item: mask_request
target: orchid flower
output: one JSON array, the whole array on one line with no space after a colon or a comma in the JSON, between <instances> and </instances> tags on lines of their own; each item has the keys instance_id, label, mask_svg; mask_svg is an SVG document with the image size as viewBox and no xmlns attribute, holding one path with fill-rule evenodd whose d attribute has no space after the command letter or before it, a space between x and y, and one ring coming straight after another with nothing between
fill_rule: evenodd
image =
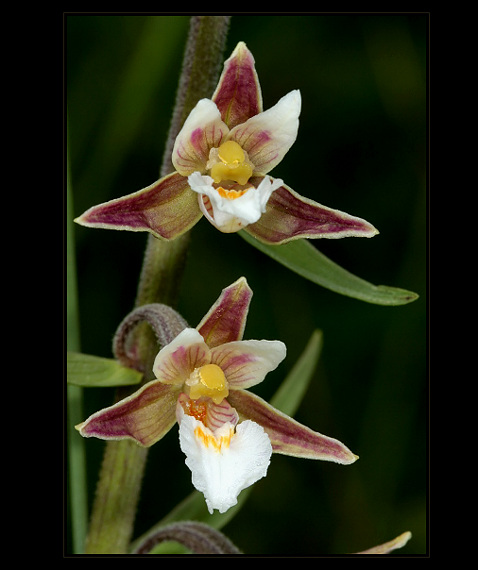
<instances>
[{"instance_id":1,"label":"orchid flower","mask_svg":"<svg viewBox=\"0 0 478 570\"><path fill-rule=\"evenodd\" d=\"M209 511L218 510L223 513L235 504L241 491L266 475L272 452L299 457L332 461L342 464L351 464L358 458L338 441L314 431L282 413L248 390L259 383L286 358L286 346L280 341L242 340L252 292L243 277L222 291L221 295L196 328L187 327L158 352L152 368L156 379L147 383L130 396L92 415L84 422L76 426L82 436L111 440L131 439L147 448L160 440L178 422L180 446L186 457L186 464L192 472L192 484L204 495Z\"/></svg>"},{"instance_id":2,"label":"orchid flower","mask_svg":"<svg viewBox=\"0 0 478 570\"><path fill-rule=\"evenodd\" d=\"M364 220L319 204L296 193L280 179L270 176L269 172L279 164L297 138L301 105L301 96L298 90L291 91L265 112L262 107L262 94L252 55L244 43L240 41L231 56L226 62L217 87L211 99L201 99L188 116L175 141L172 154L172 161L175 171L135 193L92 207L74 221L89 227L136 231L147 231L164 240L174 239L193 227L203 215L211 224L224 233L236 232L243 229L264 243L279 244L300 238L373 237L378 231Z\"/></svg>"}]
</instances>

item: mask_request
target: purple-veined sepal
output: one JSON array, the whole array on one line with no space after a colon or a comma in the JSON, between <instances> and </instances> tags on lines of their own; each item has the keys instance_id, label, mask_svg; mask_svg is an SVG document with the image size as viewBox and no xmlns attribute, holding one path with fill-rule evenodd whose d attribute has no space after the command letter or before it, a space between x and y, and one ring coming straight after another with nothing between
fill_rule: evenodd
<instances>
[{"instance_id":1,"label":"purple-veined sepal","mask_svg":"<svg viewBox=\"0 0 478 570\"><path fill-rule=\"evenodd\" d=\"M233 341L242 340L248 312L253 292L249 286L245 278L241 277L235 282L222 290L221 294L198 325L197 329L200 333L209 347L213 347Z\"/></svg>"},{"instance_id":2,"label":"purple-veined sepal","mask_svg":"<svg viewBox=\"0 0 478 570\"><path fill-rule=\"evenodd\" d=\"M176 421L176 403L180 392L177 387L164 384L157 380L153 380L129 396L111 406L94 413L84 422L75 427L83 437L94 437L105 440L117 440L130 439L144 447L149 447L158 441L172 428Z\"/></svg>"},{"instance_id":3,"label":"purple-veined sepal","mask_svg":"<svg viewBox=\"0 0 478 570\"><path fill-rule=\"evenodd\" d=\"M197 201L196 195L191 191L186 178L175 172L164 177L149 186L131 194L100 204L89 209L74 221L87 227L118 230L141 231L147 231L159 238L166 240L174 239L193 227L202 216Z\"/></svg>"},{"instance_id":4,"label":"purple-veined sepal","mask_svg":"<svg viewBox=\"0 0 478 570\"><path fill-rule=\"evenodd\" d=\"M335 462L346 465L355 462L358 458L346 446L336 439L320 434L305 426L274 408L261 398L247 391L231 391L228 399L230 404L237 410L241 418L249 419L261 425L269 436L274 452L291 456Z\"/></svg>"},{"instance_id":5,"label":"purple-veined sepal","mask_svg":"<svg viewBox=\"0 0 478 570\"><path fill-rule=\"evenodd\" d=\"M229 59L225 61L223 70L216 89L212 97L221 113L222 120L232 129L237 125L243 123L249 118L262 112L262 95L258 77L255 68L254 58L244 42L239 42Z\"/></svg>"},{"instance_id":6,"label":"purple-veined sepal","mask_svg":"<svg viewBox=\"0 0 478 570\"><path fill-rule=\"evenodd\" d=\"M335 239L347 237L372 237L379 232L369 222L341 211L329 208L298 194L286 185L282 184L271 195L265 212L257 222L246 227L244 230L263 243L278 245L300 238L322 238ZM260 184L261 177L251 179L252 184Z\"/></svg>"}]
</instances>

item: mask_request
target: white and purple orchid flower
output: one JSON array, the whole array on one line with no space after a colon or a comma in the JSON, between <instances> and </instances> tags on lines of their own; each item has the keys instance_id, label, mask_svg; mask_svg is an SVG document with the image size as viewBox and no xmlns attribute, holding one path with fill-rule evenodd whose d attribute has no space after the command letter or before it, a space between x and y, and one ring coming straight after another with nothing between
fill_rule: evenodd
<instances>
[{"instance_id":1,"label":"white and purple orchid flower","mask_svg":"<svg viewBox=\"0 0 478 570\"><path fill-rule=\"evenodd\" d=\"M264 243L279 244L300 238L318 238L371 237L378 233L374 227L363 219L321 205L296 193L279 179L269 175L270 171L278 165L297 138L301 105L301 96L298 90L291 91L269 109L263 112L261 90L252 55L244 43L240 42L226 62L217 87L211 99L201 99L190 113L176 139L171 159L175 171L147 187L134 193L90 208L75 221L84 226L119 230L146 231L163 240L172 240L192 228L203 215L218 229L226 234L243 229Z\"/></svg>"},{"instance_id":2,"label":"white and purple orchid flower","mask_svg":"<svg viewBox=\"0 0 478 570\"><path fill-rule=\"evenodd\" d=\"M111 440L130 439L147 448L158 441L178 422L180 445L192 474L193 485L204 494L209 511L218 510L223 513L236 503L239 493L266 475L272 453L337 462L341 464L351 464L358 458L339 441L316 432L284 414L248 390L259 383L286 357L286 346L280 341L242 340L252 292L243 277L222 291L221 295L196 328L186 328L158 352L153 368L156 379L147 383L131 395L109 407L95 413L77 427L82 436Z\"/></svg>"}]
</instances>

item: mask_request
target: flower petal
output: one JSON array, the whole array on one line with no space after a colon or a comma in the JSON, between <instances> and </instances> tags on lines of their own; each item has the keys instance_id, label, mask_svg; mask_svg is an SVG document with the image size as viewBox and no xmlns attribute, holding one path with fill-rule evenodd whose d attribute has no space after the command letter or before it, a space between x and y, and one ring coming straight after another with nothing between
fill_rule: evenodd
<instances>
[{"instance_id":1,"label":"flower petal","mask_svg":"<svg viewBox=\"0 0 478 570\"><path fill-rule=\"evenodd\" d=\"M239 42L231 56L224 64L224 68L217 87L212 98L220 111L222 120L231 128L246 121L246 120L262 111L262 94L254 63L254 58L244 42Z\"/></svg>"},{"instance_id":2,"label":"flower petal","mask_svg":"<svg viewBox=\"0 0 478 570\"><path fill-rule=\"evenodd\" d=\"M172 154L172 161L175 168L181 175L186 176L196 171L205 172L206 166L211 148L220 146L222 140L228 134L229 129L221 119L221 115L215 103L208 99L201 99L191 112L185 122L175 141Z\"/></svg>"},{"instance_id":3,"label":"flower petal","mask_svg":"<svg viewBox=\"0 0 478 570\"><path fill-rule=\"evenodd\" d=\"M186 178L174 172L145 188L129 195L92 207L74 221L83 226L106 229L137 231L148 231L157 237L167 240L177 237L195 225L202 215L197 203L197 197L190 189Z\"/></svg>"},{"instance_id":4,"label":"flower petal","mask_svg":"<svg viewBox=\"0 0 478 570\"><path fill-rule=\"evenodd\" d=\"M236 410L224 398L220 404L215 403L209 398L205 397L198 400L193 400L186 393L181 393L178 399L176 415L179 425L185 414L193 416L198 420L202 422L205 426L214 431L222 427L225 423L229 423L234 426L238 423L239 417Z\"/></svg>"},{"instance_id":5,"label":"flower petal","mask_svg":"<svg viewBox=\"0 0 478 570\"><path fill-rule=\"evenodd\" d=\"M245 389L260 383L270 371L274 370L286 356L286 345L280 341L254 340L230 342L214 348L211 350L211 362L218 365L223 371L226 377L230 389Z\"/></svg>"},{"instance_id":6,"label":"flower petal","mask_svg":"<svg viewBox=\"0 0 478 570\"><path fill-rule=\"evenodd\" d=\"M254 224L248 226L245 230L264 243L281 244L298 238L328 238L333 239L349 237L372 237L377 234L378 230L365 220L340 211L332 209L299 195L284 184L270 196L265 214ZM257 184L259 179L253 178L250 183Z\"/></svg>"},{"instance_id":7,"label":"flower petal","mask_svg":"<svg viewBox=\"0 0 478 570\"><path fill-rule=\"evenodd\" d=\"M195 368L197 368L210 362L210 351L203 338L196 329L186 328L175 337L173 341L160 350L155 359L153 366L153 372L158 380L166 384L170 384L183 385Z\"/></svg>"},{"instance_id":8,"label":"flower petal","mask_svg":"<svg viewBox=\"0 0 478 570\"><path fill-rule=\"evenodd\" d=\"M249 160L255 165L254 175L262 175L268 173L279 163L295 141L297 136L301 106L301 99L299 90L294 90L280 99L276 105L238 125L229 133L228 140L235 140L248 154Z\"/></svg>"},{"instance_id":9,"label":"flower petal","mask_svg":"<svg viewBox=\"0 0 478 570\"><path fill-rule=\"evenodd\" d=\"M175 411L178 394L177 389L155 380L146 384L140 389L130 396L109 407L99 411L90 416L86 421L76 427L83 437L95 437L106 440L113 440L132 439L142 446L148 447L154 444L168 432L176 421Z\"/></svg>"},{"instance_id":10,"label":"flower petal","mask_svg":"<svg viewBox=\"0 0 478 570\"><path fill-rule=\"evenodd\" d=\"M303 425L274 408L257 396L248 391L238 390L232 390L228 397L229 403L238 411L240 416L254 421L261 425L269 436L274 452L291 456L337 462L341 464L350 464L356 461L357 457L347 447L337 440L318 433Z\"/></svg>"},{"instance_id":11,"label":"flower petal","mask_svg":"<svg viewBox=\"0 0 478 570\"><path fill-rule=\"evenodd\" d=\"M223 290L220 296L196 328L204 339L204 340L210 348L226 343L241 340L243 335L252 292L245 278L243 276L234 283Z\"/></svg>"},{"instance_id":12,"label":"flower petal","mask_svg":"<svg viewBox=\"0 0 478 570\"><path fill-rule=\"evenodd\" d=\"M227 399L223 399L221 403L217 404L209 399L207 408L206 425L213 431L218 429L226 423L230 423L231 425L236 426L239 420L238 412L228 403Z\"/></svg>"},{"instance_id":13,"label":"flower petal","mask_svg":"<svg viewBox=\"0 0 478 570\"><path fill-rule=\"evenodd\" d=\"M228 422L215 432L210 430L194 417L186 415L181 420L179 432L181 450L186 454L186 464L192 472L192 482L196 489L204 494L210 514L216 509L223 513L236 504L239 493L266 475L272 453L272 449L268 436L259 425L251 421L246 421L239 424L234 433L234 427Z\"/></svg>"},{"instance_id":14,"label":"flower petal","mask_svg":"<svg viewBox=\"0 0 478 570\"><path fill-rule=\"evenodd\" d=\"M411 539L412 535L411 531L407 531L396 537L390 541L360 552L355 554L387 554L396 549L402 548Z\"/></svg>"},{"instance_id":15,"label":"flower petal","mask_svg":"<svg viewBox=\"0 0 478 570\"><path fill-rule=\"evenodd\" d=\"M205 216L216 228L225 233L232 233L244 228L250 224L257 222L265 211L267 203L273 191L281 186L282 180L265 176L257 187L250 187L239 197L232 199L222 195L218 191L213 185L213 179L209 176L195 172L187 178L191 189L199 194L199 207Z\"/></svg>"}]
</instances>

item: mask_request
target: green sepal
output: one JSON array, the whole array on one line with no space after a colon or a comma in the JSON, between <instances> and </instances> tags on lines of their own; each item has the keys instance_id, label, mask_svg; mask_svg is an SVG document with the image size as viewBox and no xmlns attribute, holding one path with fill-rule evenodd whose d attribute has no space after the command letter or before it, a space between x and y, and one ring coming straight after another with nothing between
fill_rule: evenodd
<instances>
[{"instance_id":1,"label":"green sepal","mask_svg":"<svg viewBox=\"0 0 478 570\"><path fill-rule=\"evenodd\" d=\"M116 360L73 352L67 352L67 384L86 387L113 387L139 384L142 380L143 374L136 370L121 365Z\"/></svg>"},{"instance_id":2,"label":"green sepal","mask_svg":"<svg viewBox=\"0 0 478 570\"><path fill-rule=\"evenodd\" d=\"M242 231L238 234L250 244L284 266L305 278L317 284L343 295L374 304L391 306L407 304L418 299L418 294L404 289L381 285L374 285L354 275L332 261L305 239L298 239L282 245L268 245L259 241L246 232Z\"/></svg>"}]
</instances>

